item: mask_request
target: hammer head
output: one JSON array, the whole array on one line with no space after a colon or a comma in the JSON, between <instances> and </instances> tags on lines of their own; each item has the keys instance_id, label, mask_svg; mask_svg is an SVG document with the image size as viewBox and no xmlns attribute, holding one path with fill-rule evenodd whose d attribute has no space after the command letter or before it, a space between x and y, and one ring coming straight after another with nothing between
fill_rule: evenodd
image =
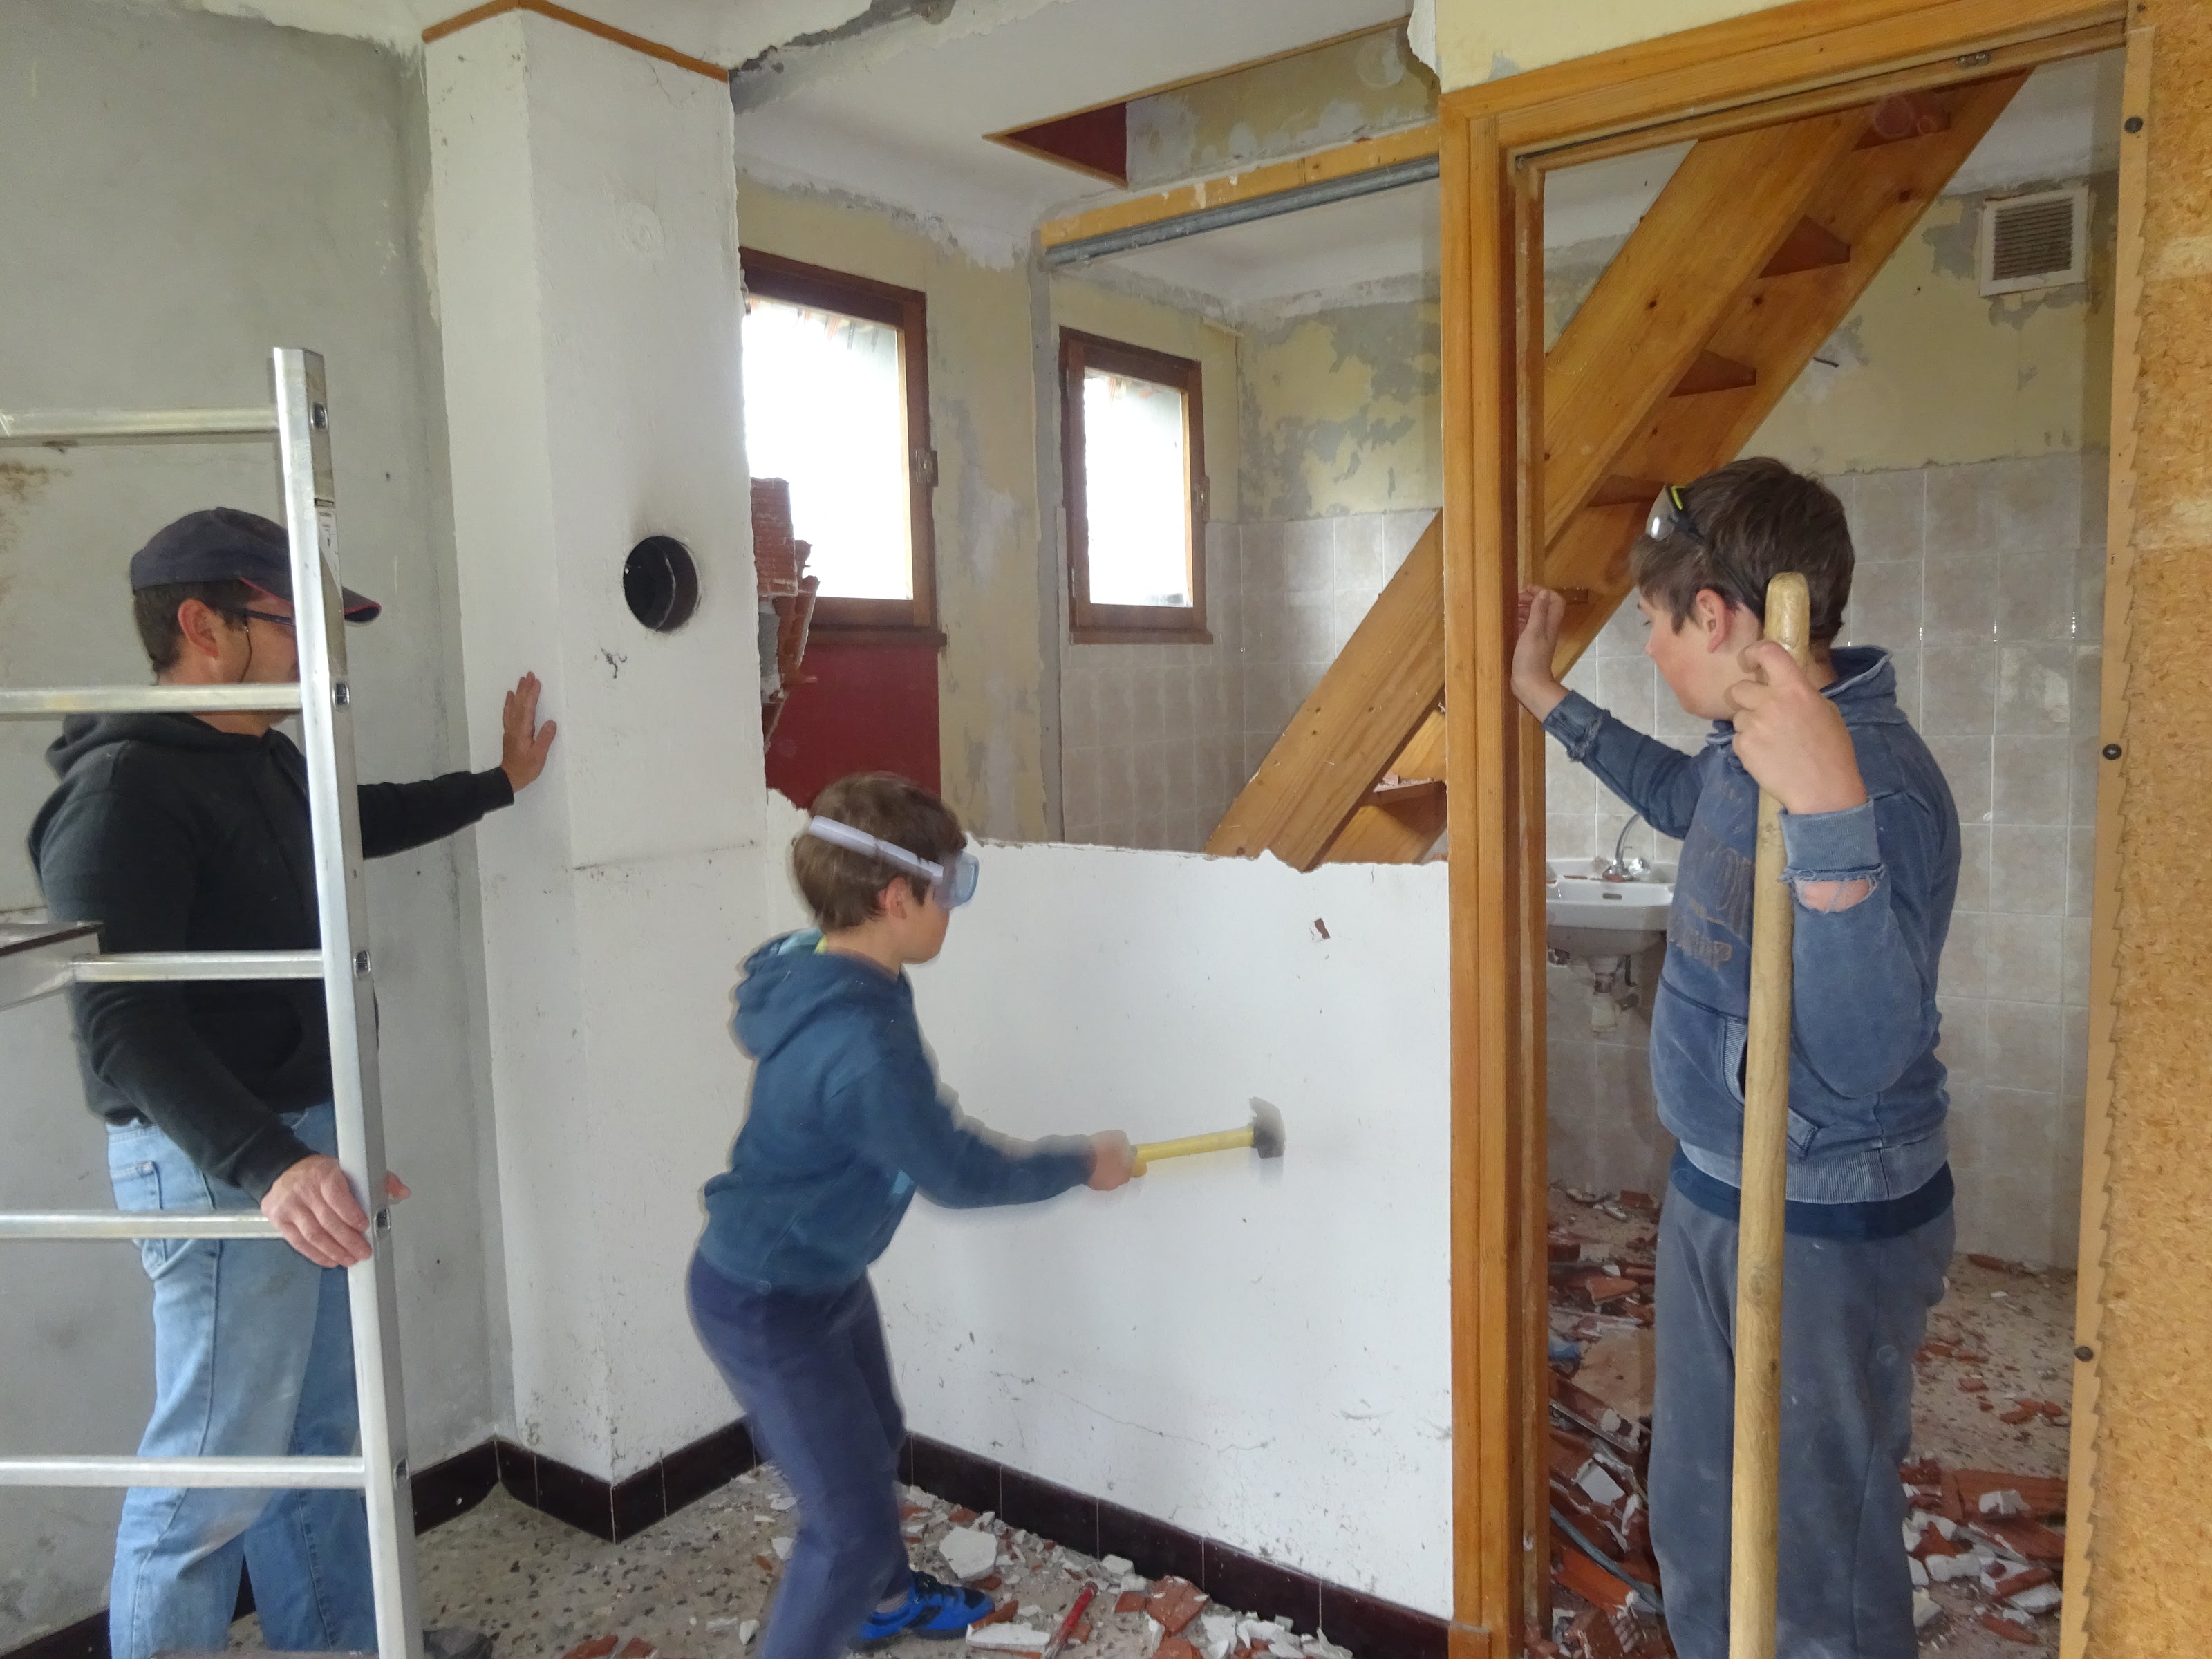
<instances>
[{"instance_id":1,"label":"hammer head","mask_svg":"<svg viewBox=\"0 0 2212 1659\"><path fill-rule=\"evenodd\" d=\"M1285 1149L1285 1133L1280 1113L1273 1105L1256 1097L1249 1101L1252 1110L1253 1149L1259 1157L1265 1159L1281 1158Z\"/></svg>"}]
</instances>

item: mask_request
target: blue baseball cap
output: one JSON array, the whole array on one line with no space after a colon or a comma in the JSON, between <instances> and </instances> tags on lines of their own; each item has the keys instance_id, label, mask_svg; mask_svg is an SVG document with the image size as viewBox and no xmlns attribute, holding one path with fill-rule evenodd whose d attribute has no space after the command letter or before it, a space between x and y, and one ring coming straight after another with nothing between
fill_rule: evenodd
<instances>
[{"instance_id":1,"label":"blue baseball cap","mask_svg":"<svg viewBox=\"0 0 2212 1659\"><path fill-rule=\"evenodd\" d=\"M178 584L238 580L265 594L289 601L293 599L289 536L283 526L258 514L235 508L218 507L192 512L164 526L131 558L129 574L133 592ZM368 623L380 614L380 605L348 588L343 591L343 611L348 622Z\"/></svg>"}]
</instances>

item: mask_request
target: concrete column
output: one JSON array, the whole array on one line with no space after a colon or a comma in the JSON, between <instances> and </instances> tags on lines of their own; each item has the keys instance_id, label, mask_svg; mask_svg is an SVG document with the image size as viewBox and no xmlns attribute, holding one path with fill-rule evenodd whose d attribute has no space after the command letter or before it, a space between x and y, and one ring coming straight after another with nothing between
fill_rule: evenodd
<instances>
[{"instance_id":1,"label":"concrete column","mask_svg":"<svg viewBox=\"0 0 2212 1659\"><path fill-rule=\"evenodd\" d=\"M738 359L741 315L730 101L723 85L529 13L516 11L427 47L436 272L447 401L469 731L479 754L496 744L503 694L525 669L538 672L561 732L548 773L481 854L486 973L518 1433L531 1447L599 1476L618 1479L736 1414L689 1328L681 1278L699 1223L696 1186L722 1162L739 1119L748 1072L726 1031L735 964L768 930L764 812L754 596ZM696 617L673 634L651 633L627 609L621 575L629 550L651 534L675 536L696 559L702 593Z\"/></svg>"}]
</instances>

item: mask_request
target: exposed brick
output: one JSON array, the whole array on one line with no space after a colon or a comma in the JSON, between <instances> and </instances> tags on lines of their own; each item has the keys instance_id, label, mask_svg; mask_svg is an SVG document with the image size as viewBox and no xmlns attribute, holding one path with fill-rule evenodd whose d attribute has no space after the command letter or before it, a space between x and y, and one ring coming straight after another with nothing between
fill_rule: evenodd
<instances>
[{"instance_id":1,"label":"exposed brick","mask_svg":"<svg viewBox=\"0 0 2212 1659\"><path fill-rule=\"evenodd\" d=\"M653 1659L656 1650L653 1645L638 1638L634 1637L620 1649L618 1659Z\"/></svg>"},{"instance_id":2,"label":"exposed brick","mask_svg":"<svg viewBox=\"0 0 2212 1659\"><path fill-rule=\"evenodd\" d=\"M1145 1608L1147 1600L1146 1592L1129 1590L1120 1593L1115 1604L1115 1612L1120 1614L1127 1614L1140 1612Z\"/></svg>"},{"instance_id":3,"label":"exposed brick","mask_svg":"<svg viewBox=\"0 0 2212 1659\"><path fill-rule=\"evenodd\" d=\"M978 1628L1000 1623L1012 1619L1018 1610L1020 1604L1017 1599L1011 1598L995 1606L991 1612L975 1622L971 1628Z\"/></svg>"},{"instance_id":4,"label":"exposed brick","mask_svg":"<svg viewBox=\"0 0 2212 1659\"><path fill-rule=\"evenodd\" d=\"M2039 1645L2039 1639L2031 1626L2020 1624L1993 1613L1984 1613L1979 1615L1978 1623L2007 1640L2023 1645Z\"/></svg>"},{"instance_id":5,"label":"exposed brick","mask_svg":"<svg viewBox=\"0 0 2212 1659\"><path fill-rule=\"evenodd\" d=\"M1158 1580L1146 1604L1146 1613L1170 1637L1177 1637L1210 1602L1207 1595L1186 1579L1173 1577Z\"/></svg>"},{"instance_id":6,"label":"exposed brick","mask_svg":"<svg viewBox=\"0 0 2212 1659\"><path fill-rule=\"evenodd\" d=\"M1990 1594L1994 1599L2002 1600L2039 1585L2052 1582L2053 1575L2049 1569L2040 1566L2030 1566L1997 1580L1990 1588Z\"/></svg>"},{"instance_id":7,"label":"exposed brick","mask_svg":"<svg viewBox=\"0 0 2212 1659\"><path fill-rule=\"evenodd\" d=\"M1177 1636L1170 1635L1164 1638L1155 1651L1154 1659L1200 1659L1200 1650L1189 1642Z\"/></svg>"},{"instance_id":8,"label":"exposed brick","mask_svg":"<svg viewBox=\"0 0 2212 1659\"><path fill-rule=\"evenodd\" d=\"M964 1527L972 1524L978 1517L976 1512L964 1507L958 1507L951 1511L949 1518L952 1525Z\"/></svg>"},{"instance_id":9,"label":"exposed brick","mask_svg":"<svg viewBox=\"0 0 2212 1659\"><path fill-rule=\"evenodd\" d=\"M613 1635L606 1635L588 1639L577 1644L562 1656L562 1659L606 1659L614 1653L619 1644L619 1638Z\"/></svg>"},{"instance_id":10,"label":"exposed brick","mask_svg":"<svg viewBox=\"0 0 2212 1659\"><path fill-rule=\"evenodd\" d=\"M1556 1581L1599 1607L1614 1611L1626 1607L1629 1588L1581 1551L1571 1546L1561 1546Z\"/></svg>"}]
</instances>

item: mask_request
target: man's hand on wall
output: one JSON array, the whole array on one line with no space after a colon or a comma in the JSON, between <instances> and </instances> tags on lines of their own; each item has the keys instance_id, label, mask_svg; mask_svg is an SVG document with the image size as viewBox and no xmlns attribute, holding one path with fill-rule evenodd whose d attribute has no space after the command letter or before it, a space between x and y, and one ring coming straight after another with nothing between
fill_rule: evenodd
<instances>
[{"instance_id":1,"label":"man's hand on wall","mask_svg":"<svg viewBox=\"0 0 2212 1659\"><path fill-rule=\"evenodd\" d=\"M557 731L557 725L550 720L540 726L535 719L542 685L535 673L525 673L514 690L506 695L502 714L503 747L501 766L517 794L539 776Z\"/></svg>"},{"instance_id":2,"label":"man's hand on wall","mask_svg":"<svg viewBox=\"0 0 2212 1659\"><path fill-rule=\"evenodd\" d=\"M366 1233L368 1223L337 1158L313 1154L292 1165L281 1175L261 1202L261 1211L295 1249L320 1267L344 1267L366 1259L370 1252ZM386 1194L394 1201L409 1197L409 1188L393 1173L386 1172Z\"/></svg>"}]
</instances>

